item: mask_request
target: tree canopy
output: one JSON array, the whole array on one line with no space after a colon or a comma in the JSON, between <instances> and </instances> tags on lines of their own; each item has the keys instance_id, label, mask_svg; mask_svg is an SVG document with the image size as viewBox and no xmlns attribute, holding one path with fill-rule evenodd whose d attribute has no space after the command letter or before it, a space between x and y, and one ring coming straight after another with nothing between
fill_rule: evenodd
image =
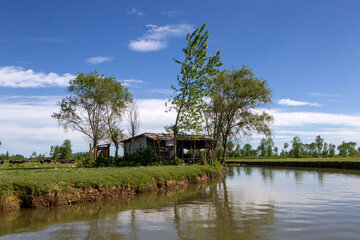
<instances>
[{"instance_id":1,"label":"tree canopy","mask_svg":"<svg viewBox=\"0 0 360 240\"><path fill-rule=\"evenodd\" d=\"M127 101L131 99L131 95L125 87L113 77L105 77L102 73L102 76L95 71L87 74L81 73L77 75L75 79L70 80L68 90L69 95L64 98L58 104L60 108L60 112L53 113L52 117L58 120L59 125L63 126L65 130L77 131L85 135L92 143L92 148L94 159L96 156L96 147L99 142L105 138L108 132L108 125L106 119L109 114L109 110L116 115L121 114L121 110L126 108Z\"/></svg>"}]
</instances>

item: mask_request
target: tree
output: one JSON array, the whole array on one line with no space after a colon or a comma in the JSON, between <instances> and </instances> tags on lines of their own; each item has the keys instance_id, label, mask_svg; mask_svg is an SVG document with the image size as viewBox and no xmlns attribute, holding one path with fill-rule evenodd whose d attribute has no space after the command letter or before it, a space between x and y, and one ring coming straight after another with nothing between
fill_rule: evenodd
<instances>
[{"instance_id":1,"label":"tree","mask_svg":"<svg viewBox=\"0 0 360 240\"><path fill-rule=\"evenodd\" d=\"M59 159L63 159L61 160L67 159L71 159L72 157L72 148L71 141L67 139L68 140L65 140L59 150Z\"/></svg>"},{"instance_id":2,"label":"tree","mask_svg":"<svg viewBox=\"0 0 360 240\"><path fill-rule=\"evenodd\" d=\"M129 103L127 108L126 119L128 123L128 133L132 139L131 140L130 145L130 149L132 149L132 146L134 142L134 138L138 133L140 125L140 119L138 111L138 107L137 102L133 100Z\"/></svg>"},{"instance_id":3,"label":"tree","mask_svg":"<svg viewBox=\"0 0 360 240\"><path fill-rule=\"evenodd\" d=\"M303 145L299 137L297 136L295 136L292 141L292 156L298 158L302 153L303 149Z\"/></svg>"},{"instance_id":4,"label":"tree","mask_svg":"<svg viewBox=\"0 0 360 240\"><path fill-rule=\"evenodd\" d=\"M65 130L77 131L85 135L92 143L90 150L95 160L97 153L97 146L99 142L105 138L108 131L107 125L105 121L106 115L106 106L109 102L116 101L111 103L116 106L120 104L124 98L124 93L128 90L122 86L121 82L116 81L116 79L112 77L105 77L104 75L100 75L95 71L87 74L79 73L74 80L70 80L68 90L70 95L66 97L59 102L60 110L58 113L53 113L52 117L58 120L59 125L63 126Z\"/></svg>"},{"instance_id":5,"label":"tree","mask_svg":"<svg viewBox=\"0 0 360 240\"><path fill-rule=\"evenodd\" d=\"M333 144L329 144L329 157L334 157L335 156L335 152L336 146Z\"/></svg>"},{"instance_id":6,"label":"tree","mask_svg":"<svg viewBox=\"0 0 360 240\"><path fill-rule=\"evenodd\" d=\"M244 157L247 157L253 155L251 154L252 152L252 146L249 144L245 144L242 150L242 154L240 154Z\"/></svg>"},{"instance_id":7,"label":"tree","mask_svg":"<svg viewBox=\"0 0 360 240\"><path fill-rule=\"evenodd\" d=\"M50 157L54 160L58 160L60 155L60 147L58 146L51 146L50 151Z\"/></svg>"},{"instance_id":8,"label":"tree","mask_svg":"<svg viewBox=\"0 0 360 240\"><path fill-rule=\"evenodd\" d=\"M322 151L324 143L324 140L320 135L316 137L315 140L316 148L317 152L317 156L321 156Z\"/></svg>"},{"instance_id":9,"label":"tree","mask_svg":"<svg viewBox=\"0 0 360 240\"><path fill-rule=\"evenodd\" d=\"M323 146L322 155L322 157L328 157L329 153L328 147L328 143L325 142Z\"/></svg>"},{"instance_id":10,"label":"tree","mask_svg":"<svg viewBox=\"0 0 360 240\"><path fill-rule=\"evenodd\" d=\"M275 158L276 156L277 158L279 154L278 153L278 147L274 147Z\"/></svg>"},{"instance_id":11,"label":"tree","mask_svg":"<svg viewBox=\"0 0 360 240\"><path fill-rule=\"evenodd\" d=\"M125 135L121 126L121 122L128 104L132 101L131 95L128 91L128 89L123 87L122 85L117 82L112 82L106 87L110 88L107 90L112 93L108 98L105 104L105 109L104 120L107 126L107 138L114 144L115 148L115 157L118 158L118 152L121 141L125 139Z\"/></svg>"},{"instance_id":12,"label":"tree","mask_svg":"<svg viewBox=\"0 0 360 240\"><path fill-rule=\"evenodd\" d=\"M254 133L261 133L266 135L267 137L271 135L271 131L269 126L273 119L267 112L258 110L260 107L264 107L271 102L271 90L268 88L266 80L261 80L255 76L251 69L245 66L238 70L234 69L230 70L225 70L218 74L213 80L210 89L210 100L207 111L210 119L208 128L212 128L212 134L217 144L221 144L225 153L226 151L227 143L230 138L238 138L250 136ZM220 161L225 162L225 154Z\"/></svg>"},{"instance_id":13,"label":"tree","mask_svg":"<svg viewBox=\"0 0 360 240\"><path fill-rule=\"evenodd\" d=\"M207 42L209 38L209 31L205 31L206 23L200 29L198 28L192 33L187 34L187 47L183 49L186 58L182 61L174 59L175 63L181 65L180 75L177 76L177 86L171 86L175 95L170 99L172 105L169 110L175 109L176 113L175 123L165 129L173 133L174 143L174 156L177 157L177 139L178 135L186 132L191 133L197 133L201 131L203 126L203 116L204 100L208 93L206 87L211 79L211 77L218 73L217 67L219 67L223 64L220 60L220 50L214 55L208 57L207 46Z\"/></svg>"}]
</instances>

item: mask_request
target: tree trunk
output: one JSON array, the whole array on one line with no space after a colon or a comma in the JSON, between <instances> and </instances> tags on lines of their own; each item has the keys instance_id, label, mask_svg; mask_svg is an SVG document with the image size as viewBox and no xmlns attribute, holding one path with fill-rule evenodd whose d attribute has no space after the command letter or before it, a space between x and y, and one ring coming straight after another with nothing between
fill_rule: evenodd
<instances>
[{"instance_id":1,"label":"tree trunk","mask_svg":"<svg viewBox=\"0 0 360 240\"><path fill-rule=\"evenodd\" d=\"M224 165L226 157L226 153L227 147L226 148L227 144L226 140L223 144L223 152L221 162L222 165Z\"/></svg>"},{"instance_id":2,"label":"tree trunk","mask_svg":"<svg viewBox=\"0 0 360 240\"><path fill-rule=\"evenodd\" d=\"M93 143L93 161L95 161L97 157L97 144L98 144L97 140L94 140Z\"/></svg>"},{"instance_id":3,"label":"tree trunk","mask_svg":"<svg viewBox=\"0 0 360 240\"><path fill-rule=\"evenodd\" d=\"M115 144L114 142L115 148L115 157L118 158L118 152L119 144L117 141Z\"/></svg>"}]
</instances>

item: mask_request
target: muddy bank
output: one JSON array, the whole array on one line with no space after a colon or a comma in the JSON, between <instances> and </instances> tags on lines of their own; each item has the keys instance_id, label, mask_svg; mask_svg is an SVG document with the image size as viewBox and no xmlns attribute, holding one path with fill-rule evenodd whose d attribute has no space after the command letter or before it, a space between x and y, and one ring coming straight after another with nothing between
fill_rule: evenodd
<instances>
[{"instance_id":1,"label":"muddy bank","mask_svg":"<svg viewBox=\"0 0 360 240\"><path fill-rule=\"evenodd\" d=\"M90 186L78 186L69 184L65 189L60 190L56 187L47 191L43 191L29 194L25 191L13 186L0 194L0 210L6 210L22 208L44 208L65 205L71 205L79 203L96 201L108 199L127 198L139 193L150 192L156 192L169 190L180 191L186 189L191 184L203 184L220 179L225 175L225 169L218 169L220 170L209 172L204 172L196 176L188 177L184 172L184 176L180 179L166 179L166 180L153 177L151 182L135 184L129 184L108 186L104 186L93 184ZM141 178L141 172L139 172L139 178Z\"/></svg>"}]
</instances>

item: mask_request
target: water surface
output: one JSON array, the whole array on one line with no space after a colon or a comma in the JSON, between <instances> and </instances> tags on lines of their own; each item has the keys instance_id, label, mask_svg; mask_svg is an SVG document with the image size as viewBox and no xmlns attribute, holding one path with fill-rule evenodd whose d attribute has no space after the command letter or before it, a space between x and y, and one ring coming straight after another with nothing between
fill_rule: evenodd
<instances>
[{"instance_id":1,"label":"water surface","mask_svg":"<svg viewBox=\"0 0 360 240\"><path fill-rule=\"evenodd\" d=\"M280 169L261 167L229 167L226 179L206 186L193 186L185 191L142 194L131 199L124 199L69 206L50 209L25 209L0 213L0 240L9 239L168 239L324 239L360 239L360 173L356 171L330 170L288 169Z\"/></svg>"}]
</instances>

